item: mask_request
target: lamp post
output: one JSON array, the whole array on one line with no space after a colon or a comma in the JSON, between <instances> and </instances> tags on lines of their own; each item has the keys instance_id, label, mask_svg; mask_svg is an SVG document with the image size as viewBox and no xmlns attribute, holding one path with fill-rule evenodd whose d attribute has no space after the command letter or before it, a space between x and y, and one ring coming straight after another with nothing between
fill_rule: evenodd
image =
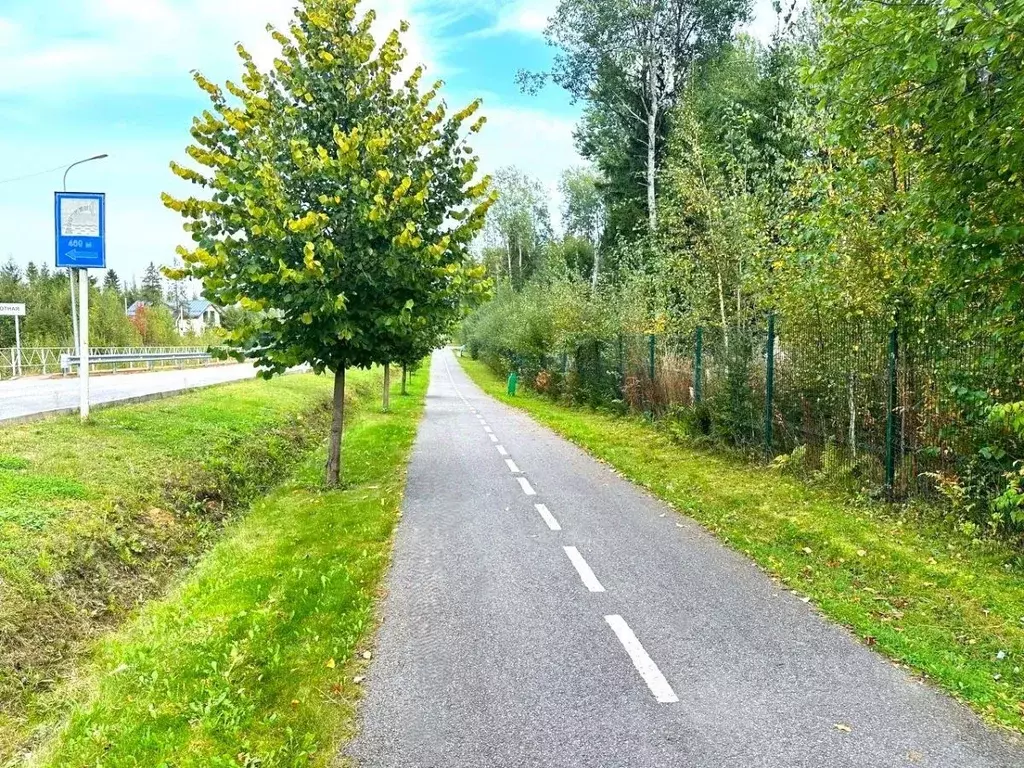
<instances>
[{"instance_id":1,"label":"lamp post","mask_svg":"<svg viewBox=\"0 0 1024 768\"><path fill-rule=\"evenodd\" d=\"M75 280L78 270L68 269L71 300L71 310L73 329L73 338L75 350L81 354L81 339L79 331L78 316L76 305L75 288ZM70 170L75 167L83 164L108 158L108 154L104 153L75 162L66 167L63 176L63 191L67 193L67 177Z\"/></svg>"}]
</instances>

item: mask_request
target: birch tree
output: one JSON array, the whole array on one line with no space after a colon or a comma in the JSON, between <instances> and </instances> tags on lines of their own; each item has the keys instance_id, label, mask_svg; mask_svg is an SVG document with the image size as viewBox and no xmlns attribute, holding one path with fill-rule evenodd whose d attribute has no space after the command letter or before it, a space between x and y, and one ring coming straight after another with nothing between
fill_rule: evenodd
<instances>
[{"instance_id":1,"label":"birch tree","mask_svg":"<svg viewBox=\"0 0 1024 768\"><path fill-rule=\"evenodd\" d=\"M549 78L567 90L573 98L614 113L628 134L637 133L645 151L643 184L649 230L658 230L657 178L666 131L666 114L677 103L692 65L728 40L736 23L748 18L751 0L561 0L545 34L549 42L560 49L550 73L522 75L525 86L534 87Z\"/></svg>"}]
</instances>

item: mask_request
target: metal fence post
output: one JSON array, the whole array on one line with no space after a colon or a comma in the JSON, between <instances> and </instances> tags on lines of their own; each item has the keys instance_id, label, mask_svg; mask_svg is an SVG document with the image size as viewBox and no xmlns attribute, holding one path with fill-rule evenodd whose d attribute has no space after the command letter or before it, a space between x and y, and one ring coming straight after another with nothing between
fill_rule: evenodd
<instances>
[{"instance_id":1,"label":"metal fence post","mask_svg":"<svg viewBox=\"0 0 1024 768\"><path fill-rule=\"evenodd\" d=\"M694 367L694 401L697 405L702 402L703 376L703 328L699 326L696 330L696 337Z\"/></svg>"},{"instance_id":2,"label":"metal fence post","mask_svg":"<svg viewBox=\"0 0 1024 768\"><path fill-rule=\"evenodd\" d=\"M649 377L652 383L654 382L656 373L656 338L654 334L649 335Z\"/></svg>"},{"instance_id":3,"label":"metal fence post","mask_svg":"<svg viewBox=\"0 0 1024 768\"><path fill-rule=\"evenodd\" d=\"M773 408L775 364L775 314L771 311L768 318L768 332L766 348L766 380L764 426L764 455L766 463L772 460L773 454L773 427L774 417Z\"/></svg>"},{"instance_id":4,"label":"metal fence post","mask_svg":"<svg viewBox=\"0 0 1024 768\"><path fill-rule=\"evenodd\" d=\"M890 332L888 348L888 406L886 428L885 466L885 492L887 500L891 502L895 497L895 449L896 427L898 358L899 351L897 326L894 326Z\"/></svg>"},{"instance_id":5,"label":"metal fence post","mask_svg":"<svg viewBox=\"0 0 1024 768\"><path fill-rule=\"evenodd\" d=\"M563 378L567 374L568 366L567 368L568 362L568 357L567 352L563 352L561 356L561 365Z\"/></svg>"}]
</instances>

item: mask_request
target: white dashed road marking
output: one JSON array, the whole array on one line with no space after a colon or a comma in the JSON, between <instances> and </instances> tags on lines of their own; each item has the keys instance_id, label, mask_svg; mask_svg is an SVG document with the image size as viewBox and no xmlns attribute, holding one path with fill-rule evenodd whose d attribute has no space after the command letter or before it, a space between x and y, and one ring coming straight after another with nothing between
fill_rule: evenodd
<instances>
[{"instance_id":1,"label":"white dashed road marking","mask_svg":"<svg viewBox=\"0 0 1024 768\"><path fill-rule=\"evenodd\" d=\"M624 619L618 615L608 615L605 619L624 647L635 667L656 699L660 703L677 703L679 699L660 670L651 658Z\"/></svg>"},{"instance_id":2,"label":"white dashed road marking","mask_svg":"<svg viewBox=\"0 0 1024 768\"><path fill-rule=\"evenodd\" d=\"M489 434L493 434L493 433L492 429L488 426L484 426L484 430Z\"/></svg>"},{"instance_id":3,"label":"white dashed road marking","mask_svg":"<svg viewBox=\"0 0 1024 768\"><path fill-rule=\"evenodd\" d=\"M522 472L511 458L506 458L505 461L510 471L514 474L519 474Z\"/></svg>"},{"instance_id":4,"label":"white dashed road marking","mask_svg":"<svg viewBox=\"0 0 1024 768\"><path fill-rule=\"evenodd\" d=\"M592 570L576 547L569 546L563 548L569 559L577 571L581 579L590 592L596 593L600 593L605 591L603 587Z\"/></svg>"},{"instance_id":5,"label":"white dashed road marking","mask_svg":"<svg viewBox=\"0 0 1024 768\"><path fill-rule=\"evenodd\" d=\"M561 531L561 526L552 514L544 504L536 504L535 507L551 531Z\"/></svg>"},{"instance_id":6,"label":"white dashed road marking","mask_svg":"<svg viewBox=\"0 0 1024 768\"><path fill-rule=\"evenodd\" d=\"M488 435L493 443L497 443L498 439L496 435L492 434Z\"/></svg>"},{"instance_id":7,"label":"white dashed road marking","mask_svg":"<svg viewBox=\"0 0 1024 768\"><path fill-rule=\"evenodd\" d=\"M517 479L525 495L530 496L536 495L535 491L525 477L518 477Z\"/></svg>"},{"instance_id":8,"label":"white dashed road marking","mask_svg":"<svg viewBox=\"0 0 1024 768\"><path fill-rule=\"evenodd\" d=\"M498 445L497 448L498 453L503 457L507 457L509 455L506 449L502 445Z\"/></svg>"}]
</instances>

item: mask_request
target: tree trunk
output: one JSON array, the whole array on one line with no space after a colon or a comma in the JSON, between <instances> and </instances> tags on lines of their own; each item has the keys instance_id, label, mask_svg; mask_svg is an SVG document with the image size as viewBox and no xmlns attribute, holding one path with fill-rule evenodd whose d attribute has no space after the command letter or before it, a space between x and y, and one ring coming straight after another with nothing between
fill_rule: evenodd
<instances>
[{"instance_id":1,"label":"tree trunk","mask_svg":"<svg viewBox=\"0 0 1024 768\"><path fill-rule=\"evenodd\" d=\"M401 393L404 397L408 395L407 386L408 370L406 365L402 365L402 376Z\"/></svg>"},{"instance_id":2,"label":"tree trunk","mask_svg":"<svg viewBox=\"0 0 1024 768\"><path fill-rule=\"evenodd\" d=\"M390 369L390 364L386 362L384 368L383 405L382 403L383 412L387 413L390 409L390 388L391 384Z\"/></svg>"},{"instance_id":3,"label":"tree trunk","mask_svg":"<svg viewBox=\"0 0 1024 768\"><path fill-rule=\"evenodd\" d=\"M512 268L512 256L511 241L508 241L506 249L507 253L508 270L508 274L509 284L512 285L512 277L513 273Z\"/></svg>"},{"instance_id":4,"label":"tree trunk","mask_svg":"<svg viewBox=\"0 0 1024 768\"><path fill-rule=\"evenodd\" d=\"M657 106L652 106L648 121L647 185L647 194L649 227L652 232L657 231L658 221L656 195L656 134Z\"/></svg>"},{"instance_id":5,"label":"tree trunk","mask_svg":"<svg viewBox=\"0 0 1024 768\"><path fill-rule=\"evenodd\" d=\"M341 484L342 468L342 447L344 428L345 398L346 370L342 365L335 373L335 379L333 403L333 418L329 445L328 460L326 466L326 485L331 488L336 488Z\"/></svg>"},{"instance_id":6,"label":"tree trunk","mask_svg":"<svg viewBox=\"0 0 1024 768\"><path fill-rule=\"evenodd\" d=\"M849 428L848 439L851 453L855 460L857 456L857 444L856 415L857 417L855 394L855 373L851 370L848 375L848 398L849 420Z\"/></svg>"},{"instance_id":7,"label":"tree trunk","mask_svg":"<svg viewBox=\"0 0 1024 768\"><path fill-rule=\"evenodd\" d=\"M725 307L725 299L723 281L720 267L717 274L718 284L719 302L723 333L724 348L727 359L729 350L729 339L726 310Z\"/></svg>"},{"instance_id":8,"label":"tree trunk","mask_svg":"<svg viewBox=\"0 0 1024 768\"><path fill-rule=\"evenodd\" d=\"M594 245L594 261L592 279L592 291L596 293L598 286L600 262L600 255L598 246Z\"/></svg>"},{"instance_id":9,"label":"tree trunk","mask_svg":"<svg viewBox=\"0 0 1024 768\"><path fill-rule=\"evenodd\" d=\"M520 282L523 283L525 282L523 278L523 253L522 244L520 240L517 244L518 256L518 265Z\"/></svg>"},{"instance_id":10,"label":"tree trunk","mask_svg":"<svg viewBox=\"0 0 1024 768\"><path fill-rule=\"evenodd\" d=\"M659 91L656 65L657 57L652 50L651 59L649 63L649 104L647 112L647 195L649 226L652 233L657 231L658 220L656 194L657 152L657 122L659 111Z\"/></svg>"}]
</instances>

